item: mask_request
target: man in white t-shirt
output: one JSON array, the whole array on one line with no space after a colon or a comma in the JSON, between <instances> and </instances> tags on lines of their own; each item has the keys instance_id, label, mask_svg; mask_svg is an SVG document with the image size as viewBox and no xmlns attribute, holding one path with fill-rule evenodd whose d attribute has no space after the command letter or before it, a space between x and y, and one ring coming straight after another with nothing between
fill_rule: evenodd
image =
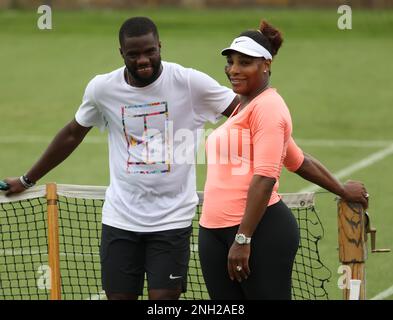
<instances>
[{"instance_id":1,"label":"man in white t-shirt","mask_svg":"<svg viewBox=\"0 0 393 320\"><path fill-rule=\"evenodd\" d=\"M102 220L103 226L100 253L101 259L103 288L109 299L137 299L142 292L145 272L147 276L149 299L177 299L186 289L187 271L190 252L189 243L192 221L197 203L195 167L189 160L194 157L199 139L197 130L203 128L206 121L215 122L221 114L228 116L237 103L236 95L229 89L220 85L204 73L175 64L161 61L160 51L161 47L156 26L149 18L137 17L126 20L119 31L120 50L125 66L106 74L95 76L87 86L82 103L73 120L61 130L36 164L23 176L18 179L7 179L10 188L8 194L20 192L31 186L70 155L82 141L93 126L108 129L110 176L110 184L106 194Z\"/></svg>"}]
</instances>

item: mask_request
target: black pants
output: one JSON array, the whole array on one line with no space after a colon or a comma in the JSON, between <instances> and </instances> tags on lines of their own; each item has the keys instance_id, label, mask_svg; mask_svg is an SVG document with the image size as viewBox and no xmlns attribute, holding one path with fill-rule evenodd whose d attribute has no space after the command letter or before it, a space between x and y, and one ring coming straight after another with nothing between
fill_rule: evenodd
<instances>
[{"instance_id":1,"label":"black pants","mask_svg":"<svg viewBox=\"0 0 393 320\"><path fill-rule=\"evenodd\" d=\"M253 235L251 243L251 252L249 262L251 273L247 280L241 282L233 281L228 277L227 262L228 253L238 229L238 225L226 228L209 229L200 226L199 237L199 253L201 266L207 289L211 299L227 299L231 300L252 299L272 299L277 300L282 299L291 300L291 281L292 267L299 243L299 231L297 222L291 211L283 202L279 202L267 208Z\"/></svg>"}]
</instances>

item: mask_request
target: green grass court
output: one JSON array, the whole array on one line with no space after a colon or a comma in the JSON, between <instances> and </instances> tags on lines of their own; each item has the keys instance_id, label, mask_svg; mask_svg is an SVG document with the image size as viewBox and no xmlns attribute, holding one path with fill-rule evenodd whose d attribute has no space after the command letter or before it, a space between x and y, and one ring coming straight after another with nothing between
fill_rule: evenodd
<instances>
[{"instance_id":1,"label":"green grass court","mask_svg":"<svg viewBox=\"0 0 393 320\"><path fill-rule=\"evenodd\" d=\"M272 83L286 100L291 111L295 136L303 150L317 157L335 174L345 169L341 180L351 179L364 181L371 196L369 211L372 223L377 229L377 247L393 249L393 207L391 203L393 171L392 167L393 121L392 111L393 91L393 64L391 59L393 50L393 11L365 11L353 10L353 29L342 31L337 28L337 10L212 10L208 11L162 9L154 10L53 12L53 31L39 31L36 25L38 14L34 11L0 11L0 83L1 87L0 112L0 178L22 175L42 152L51 138L74 114L80 103L87 82L96 74L108 72L122 65L118 49L117 33L122 22L128 17L136 15L148 15L156 21L160 32L163 60L172 61L206 72L223 84L228 84L223 71L224 60L219 51L244 29L255 28L263 17L281 29L284 35L284 44L272 67ZM108 181L106 135L94 130L83 145L63 164L43 179L41 183L52 181L59 183L94 185L106 185ZM338 267L336 203L332 194L318 194L316 205L325 229L325 236L320 245L322 261L332 270L332 277L327 286L330 299L341 299L341 291L337 288ZM371 298L393 286L393 253L370 254L367 263L367 297ZM284 170L280 183L280 192L296 192L309 187L308 183ZM198 165L198 189L203 190L205 171L204 166ZM365 160L363 169L356 169L356 165ZM393 299L392 294L385 299Z\"/></svg>"}]
</instances>

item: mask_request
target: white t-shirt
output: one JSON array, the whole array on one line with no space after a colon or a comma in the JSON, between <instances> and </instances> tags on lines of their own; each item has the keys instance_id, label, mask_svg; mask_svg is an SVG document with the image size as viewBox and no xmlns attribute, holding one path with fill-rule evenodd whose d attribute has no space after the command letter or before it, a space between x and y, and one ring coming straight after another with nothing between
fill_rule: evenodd
<instances>
[{"instance_id":1,"label":"white t-shirt","mask_svg":"<svg viewBox=\"0 0 393 320\"><path fill-rule=\"evenodd\" d=\"M193 162L199 140L198 134L206 121L216 122L220 115L230 104L236 95L231 90L218 84L215 80L201 72L172 63L163 62L163 72L156 81L145 87L131 87L124 79L124 67L107 74L95 76L87 86L82 103L74 118L81 125L87 127L95 126L108 129L110 180L104 204L102 222L107 225L126 230L144 232L183 228L191 225L197 203L195 166Z\"/></svg>"}]
</instances>

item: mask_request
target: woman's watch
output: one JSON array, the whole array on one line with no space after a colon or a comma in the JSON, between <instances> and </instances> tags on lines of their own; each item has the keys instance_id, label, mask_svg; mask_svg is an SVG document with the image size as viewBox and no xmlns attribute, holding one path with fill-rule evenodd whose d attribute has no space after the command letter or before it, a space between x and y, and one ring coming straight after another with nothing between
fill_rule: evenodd
<instances>
[{"instance_id":1,"label":"woman's watch","mask_svg":"<svg viewBox=\"0 0 393 320\"><path fill-rule=\"evenodd\" d=\"M238 244L242 245L246 244L250 244L251 241L251 237L246 237L245 234L239 233L241 234L236 234L235 237L235 242Z\"/></svg>"}]
</instances>

